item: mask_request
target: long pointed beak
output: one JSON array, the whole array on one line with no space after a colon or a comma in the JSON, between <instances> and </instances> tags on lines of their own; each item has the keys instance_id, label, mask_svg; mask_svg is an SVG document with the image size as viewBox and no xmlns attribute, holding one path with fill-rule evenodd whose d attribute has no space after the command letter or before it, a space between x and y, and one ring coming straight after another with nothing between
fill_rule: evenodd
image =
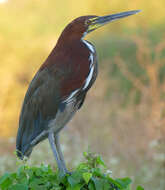
<instances>
[{"instance_id":1,"label":"long pointed beak","mask_svg":"<svg viewBox=\"0 0 165 190\"><path fill-rule=\"evenodd\" d=\"M88 32L87 30L88 33L106 24L115 20L123 18L129 16L139 13L142 10L132 10L134 11L129 11L115 14L104 16L95 17L88 20L91 22L88 28Z\"/></svg>"}]
</instances>

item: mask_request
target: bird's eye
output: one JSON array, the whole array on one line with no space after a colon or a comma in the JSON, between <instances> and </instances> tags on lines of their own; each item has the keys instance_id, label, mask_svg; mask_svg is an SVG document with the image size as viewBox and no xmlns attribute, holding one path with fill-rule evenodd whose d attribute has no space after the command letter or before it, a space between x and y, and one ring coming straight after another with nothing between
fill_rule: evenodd
<instances>
[{"instance_id":1,"label":"bird's eye","mask_svg":"<svg viewBox=\"0 0 165 190\"><path fill-rule=\"evenodd\" d=\"M88 25L92 22L89 20L85 20L85 25L89 26Z\"/></svg>"}]
</instances>

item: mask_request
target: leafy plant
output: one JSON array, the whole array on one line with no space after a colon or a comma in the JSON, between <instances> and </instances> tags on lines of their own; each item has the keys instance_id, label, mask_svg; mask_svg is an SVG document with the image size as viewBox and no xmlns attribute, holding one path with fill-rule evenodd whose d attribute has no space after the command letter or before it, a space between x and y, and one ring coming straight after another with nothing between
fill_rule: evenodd
<instances>
[{"instance_id":1,"label":"leafy plant","mask_svg":"<svg viewBox=\"0 0 165 190\"><path fill-rule=\"evenodd\" d=\"M57 170L55 172L50 165L41 164L39 167L33 166L29 166L25 163L18 168L16 172L10 173L6 172L3 176L0 177L0 186L1 190L130 190L130 185L132 182L130 178L122 178L113 179L110 173L105 164L100 156L90 153L85 152L84 155L86 161L80 163L77 167L72 173L64 175ZM136 190L143 190L142 186L138 186Z\"/></svg>"}]
</instances>

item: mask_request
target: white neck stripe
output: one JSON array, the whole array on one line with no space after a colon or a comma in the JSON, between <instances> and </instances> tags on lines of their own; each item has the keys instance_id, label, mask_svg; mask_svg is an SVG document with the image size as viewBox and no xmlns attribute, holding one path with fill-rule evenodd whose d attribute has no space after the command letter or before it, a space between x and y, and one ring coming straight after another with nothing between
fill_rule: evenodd
<instances>
[{"instance_id":1,"label":"white neck stripe","mask_svg":"<svg viewBox=\"0 0 165 190\"><path fill-rule=\"evenodd\" d=\"M91 44L86 41L87 40L82 39L82 42L85 43L92 53L96 52L95 51L95 50Z\"/></svg>"}]
</instances>

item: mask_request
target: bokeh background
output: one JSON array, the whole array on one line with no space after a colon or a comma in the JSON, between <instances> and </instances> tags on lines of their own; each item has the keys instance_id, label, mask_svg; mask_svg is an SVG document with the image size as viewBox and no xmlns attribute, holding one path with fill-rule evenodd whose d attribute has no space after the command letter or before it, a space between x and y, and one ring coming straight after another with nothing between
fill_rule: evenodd
<instances>
[{"instance_id":1,"label":"bokeh background","mask_svg":"<svg viewBox=\"0 0 165 190\"><path fill-rule=\"evenodd\" d=\"M100 15L104 15L124 11L136 9L142 9L141 13L112 23L90 34L87 39L95 45L98 54L99 66L99 75L95 84L88 94L86 101L83 107L76 115L76 116L61 133L62 148L69 168L73 168L82 158L82 152L88 149L101 154L109 167L113 171L113 175L118 177L129 176L133 178L135 185L142 184L146 189L155 190L165 190L165 37L165 0L154 1L136 0L132 1L128 0L85 0L81 1L73 0L67 0L63 1L55 0L0 0L0 174L6 171L12 171L16 169L16 159L13 153L15 149L15 139L18 123L18 119L22 102L29 83L39 67L44 61L54 46L62 30L70 21L76 17L89 14ZM47 163L54 164L54 160L47 141L45 141L37 146L33 152L29 163L34 164Z\"/></svg>"}]
</instances>

